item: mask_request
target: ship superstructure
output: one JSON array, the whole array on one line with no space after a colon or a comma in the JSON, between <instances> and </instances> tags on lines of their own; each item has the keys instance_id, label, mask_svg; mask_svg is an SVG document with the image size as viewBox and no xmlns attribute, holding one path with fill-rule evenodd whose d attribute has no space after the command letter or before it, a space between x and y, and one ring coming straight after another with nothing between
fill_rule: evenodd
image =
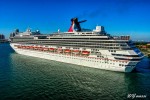
<instances>
[{"instance_id":1,"label":"ship superstructure","mask_svg":"<svg viewBox=\"0 0 150 100\"><path fill-rule=\"evenodd\" d=\"M81 29L80 24L81 22L85 22L86 20L78 22L78 18L75 18L71 19L71 25L68 31L63 33L59 32L59 31L55 33L48 35L42 35L38 32L40 31L32 32L28 29L27 31L22 33L18 32L13 35L10 36L11 41L10 45L17 53L30 56L42 58L52 60L68 63L85 66L102 69L115 71L126 72L131 72L135 67L138 62L142 59L144 55L135 47L133 43L130 39L130 36L110 36L112 35L106 33L103 26L96 26L96 29L91 31L83 30Z\"/></svg>"}]
</instances>

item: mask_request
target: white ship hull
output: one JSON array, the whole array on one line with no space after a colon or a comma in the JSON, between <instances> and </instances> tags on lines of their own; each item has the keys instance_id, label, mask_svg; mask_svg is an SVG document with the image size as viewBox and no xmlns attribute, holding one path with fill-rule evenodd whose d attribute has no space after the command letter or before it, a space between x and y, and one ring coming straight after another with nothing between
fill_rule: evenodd
<instances>
[{"instance_id":1,"label":"white ship hull","mask_svg":"<svg viewBox=\"0 0 150 100\"><path fill-rule=\"evenodd\" d=\"M109 60L108 62L107 60L107 64L105 60L101 60L96 58L92 58L86 57L76 56L66 55L58 53L54 53L47 51L48 52L35 50L25 49L20 49L14 46L15 45L17 45L12 43L9 45L14 49L16 53L29 56L41 58L51 60L67 63L79 65L84 66L95 68L107 70L113 71L126 72L131 72L135 67L138 62L135 63L135 66L128 67L122 66L117 66L119 65L119 61L117 62L114 63L116 64L110 64ZM125 62L128 64L131 62Z\"/></svg>"}]
</instances>

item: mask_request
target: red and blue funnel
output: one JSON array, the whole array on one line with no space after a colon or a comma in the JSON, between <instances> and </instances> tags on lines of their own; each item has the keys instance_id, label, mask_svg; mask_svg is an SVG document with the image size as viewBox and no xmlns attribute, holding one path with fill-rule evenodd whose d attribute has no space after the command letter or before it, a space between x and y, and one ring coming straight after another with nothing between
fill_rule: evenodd
<instances>
[{"instance_id":1,"label":"red and blue funnel","mask_svg":"<svg viewBox=\"0 0 150 100\"><path fill-rule=\"evenodd\" d=\"M71 21L71 25L68 31L69 32L75 32L73 31L80 32L81 30L80 23L87 21L85 20L78 22L78 18L72 18Z\"/></svg>"}]
</instances>

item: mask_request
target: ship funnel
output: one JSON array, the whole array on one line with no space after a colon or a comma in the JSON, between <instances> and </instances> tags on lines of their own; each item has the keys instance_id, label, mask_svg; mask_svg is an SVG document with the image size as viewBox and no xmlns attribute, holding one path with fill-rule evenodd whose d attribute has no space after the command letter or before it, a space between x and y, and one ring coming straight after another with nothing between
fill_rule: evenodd
<instances>
[{"instance_id":1,"label":"ship funnel","mask_svg":"<svg viewBox=\"0 0 150 100\"><path fill-rule=\"evenodd\" d=\"M71 21L71 25L68 31L69 32L75 32L73 31L80 32L81 30L80 23L86 22L87 20L78 21L78 18L72 18Z\"/></svg>"}]
</instances>

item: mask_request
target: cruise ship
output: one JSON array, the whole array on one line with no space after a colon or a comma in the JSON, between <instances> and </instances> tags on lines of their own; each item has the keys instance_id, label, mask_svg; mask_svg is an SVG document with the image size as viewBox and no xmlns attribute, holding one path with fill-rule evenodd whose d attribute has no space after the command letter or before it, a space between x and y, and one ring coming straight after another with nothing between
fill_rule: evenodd
<instances>
[{"instance_id":1,"label":"cruise ship","mask_svg":"<svg viewBox=\"0 0 150 100\"><path fill-rule=\"evenodd\" d=\"M28 28L25 32L19 32L19 30L18 29L10 35L10 41L11 39L10 45L16 52L16 53L29 56L37 57L50 60L73 64L90 67L100 69L122 72L131 72L141 60L144 56L140 51L138 48L136 48L133 42L130 38L130 36L112 36L106 32L103 26L96 26L96 29L92 30L87 29L83 29L80 27L80 23L84 22L87 20L79 21L78 22L78 18L72 18L71 21L71 25L68 31L69 32L60 32L60 30L57 32L51 34L47 34L45 35L40 33L39 29L35 32L31 32L30 28L29 30Z\"/></svg>"}]
</instances>

